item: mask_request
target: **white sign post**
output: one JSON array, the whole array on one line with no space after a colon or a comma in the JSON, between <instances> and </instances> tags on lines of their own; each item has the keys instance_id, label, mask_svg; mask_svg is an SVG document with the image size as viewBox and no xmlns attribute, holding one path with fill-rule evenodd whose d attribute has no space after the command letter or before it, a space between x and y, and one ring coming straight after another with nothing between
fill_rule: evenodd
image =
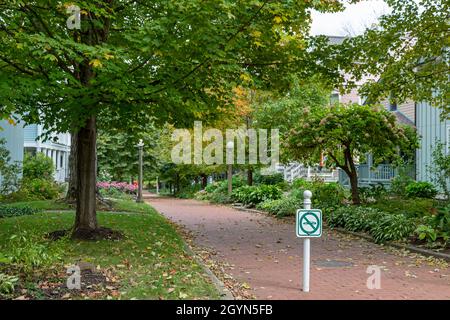
<instances>
[{"instance_id":1,"label":"white sign post","mask_svg":"<svg viewBox=\"0 0 450 320\"><path fill-rule=\"evenodd\" d=\"M321 237L322 233L322 214L321 210L315 209L311 209L311 204L312 192L307 189L304 193L304 209L298 209L296 216L296 235L300 238L304 238L303 245L303 292L310 292L310 237Z\"/></svg>"}]
</instances>

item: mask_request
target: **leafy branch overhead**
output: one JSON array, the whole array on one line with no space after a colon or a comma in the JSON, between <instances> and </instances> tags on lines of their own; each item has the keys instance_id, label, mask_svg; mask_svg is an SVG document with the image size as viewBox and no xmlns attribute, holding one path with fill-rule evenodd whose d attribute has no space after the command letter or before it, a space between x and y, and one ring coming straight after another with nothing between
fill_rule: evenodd
<instances>
[{"instance_id":1,"label":"leafy branch overhead","mask_svg":"<svg viewBox=\"0 0 450 320\"><path fill-rule=\"evenodd\" d=\"M347 85L352 86L365 77L370 76L375 79L368 82L362 87L361 94L369 99L373 103L388 98L397 103L401 103L408 99L419 102L427 101L443 110L443 117L449 117L450 94L448 85L450 69L450 53L448 49L450 44L449 20L450 16L450 2L443 0L430 1L426 0L385 0L393 12L383 15L379 20L378 25L368 30L362 35L347 39L341 46L335 47L334 52L341 61L342 69L351 75Z\"/></svg>"},{"instance_id":2,"label":"leafy branch overhead","mask_svg":"<svg viewBox=\"0 0 450 320\"><path fill-rule=\"evenodd\" d=\"M71 130L81 125L91 116L105 113L154 115L158 118L183 123L200 116L207 116L217 107L231 102L233 88L251 79L252 86L283 85L284 75L299 70L309 75L319 68L306 51L308 44L306 37L309 25L309 6L324 10L336 10L340 7L337 1L293 2L287 4L269 1L249 1L241 2L217 1L206 3L202 1L155 1L150 4L139 1L112 1L78 1L74 3L81 8L81 30L69 30L66 26L68 2L62 6L60 1L48 1L39 5L18 1L0 3L0 34L3 40L0 46L0 77L2 89L14 88L13 92L1 89L0 97L3 104L11 107L30 122L42 122L60 131Z\"/></svg>"}]
</instances>

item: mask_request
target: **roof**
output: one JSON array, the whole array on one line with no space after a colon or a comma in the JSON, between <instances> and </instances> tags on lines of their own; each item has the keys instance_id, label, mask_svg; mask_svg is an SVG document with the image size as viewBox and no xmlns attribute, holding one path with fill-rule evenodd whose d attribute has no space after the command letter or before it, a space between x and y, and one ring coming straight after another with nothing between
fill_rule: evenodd
<instances>
[{"instance_id":1,"label":"roof","mask_svg":"<svg viewBox=\"0 0 450 320\"><path fill-rule=\"evenodd\" d=\"M349 37L343 36L328 36L329 42L330 44L334 45L338 45L342 44L345 39Z\"/></svg>"},{"instance_id":2,"label":"roof","mask_svg":"<svg viewBox=\"0 0 450 320\"><path fill-rule=\"evenodd\" d=\"M398 111L392 111L396 117L398 123L407 125L411 126L415 126L414 122L412 121L405 115L402 112Z\"/></svg>"}]
</instances>

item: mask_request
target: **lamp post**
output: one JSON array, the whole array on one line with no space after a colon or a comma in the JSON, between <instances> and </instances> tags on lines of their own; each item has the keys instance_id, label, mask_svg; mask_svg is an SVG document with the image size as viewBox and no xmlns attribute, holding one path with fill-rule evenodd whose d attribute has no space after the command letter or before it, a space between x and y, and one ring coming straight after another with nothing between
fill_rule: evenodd
<instances>
[{"instance_id":1,"label":"lamp post","mask_svg":"<svg viewBox=\"0 0 450 320\"><path fill-rule=\"evenodd\" d=\"M138 194L136 202L141 203L139 202L143 202L142 192L143 190L143 150L144 144L142 139L140 139L138 144L137 145L139 152L139 169L138 188Z\"/></svg>"},{"instance_id":2,"label":"lamp post","mask_svg":"<svg viewBox=\"0 0 450 320\"><path fill-rule=\"evenodd\" d=\"M230 163L228 163L227 173L228 185L228 194L231 195L232 191L232 162L234 158L233 155L234 147L234 143L233 141L229 141L226 146L227 152L227 160L230 159L231 159Z\"/></svg>"},{"instance_id":3,"label":"lamp post","mask_svg":"<svg viewBox=\"0 0 450 320\"><path fill-rule=\"evenodd\" d=\"M157 176L156 185L156 193L159 194L159 176Z\"/></svg>"}]
</instances>

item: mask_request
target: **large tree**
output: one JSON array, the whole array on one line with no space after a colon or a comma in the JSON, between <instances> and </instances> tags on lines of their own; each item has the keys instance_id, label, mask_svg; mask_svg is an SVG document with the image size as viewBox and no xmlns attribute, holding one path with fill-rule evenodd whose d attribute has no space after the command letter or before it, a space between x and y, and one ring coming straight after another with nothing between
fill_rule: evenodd
<instances>
[{"instance_id":1,"label":"large tree","mask_svg":"<svg viewBox=\"0 0 450 320\"><path fill-rule=\"evenodd\" d=\"M317 163L323 154L326 158L325 165L329 167L337 167L343 170L349 177L353 203L358 205L360 201L358 189L358 174L356 161L364 157L368 153L372 153L375 163L386 161L395 162L400 160L402 156L411 156L417 146L417 139L415 131L412 127L398 124L394 114L386 110L381 106L375 106L352 104L348 105L336 104L313 109L305 108L303 112L303 117L290 131L286 141L288 152L291 158L310 164Z\"/></svg>"},{"instance_id":2,"label":"large tree","mask_svg":"<svg viewBox=\"0 0 450 320\"><path fill-rule=\"evenodd\" d=\"M271 1L185 0L171 1L97 0L64 2L56 0L31 1L9 0L0 2L0 97L2 113L6 110L20 114L28 123L43 123L46 129L62 132L69 131L74 133L77 145L76 151L77 205L73 237L79 237L87 233L95 233L98 228L96 213L96 155L97 121L103 117L112 117L111 126L125 126L131 121L136 122L145 121L151 116L176 123L188 123L199 116L204 120L212 117L217 107L227 105L232 95L232 89L251 78L257 86L284 85L284 75L293 72L311 73L324 67L310 62L315 56L308 50L305 38L309 28L310 9L327 10L339 10L341 6L338 1ZM81 18L80 29L67 27L77 27L77 17ZM338 75L336 71L326 75Z\"/></svg>"}]
</instances>

